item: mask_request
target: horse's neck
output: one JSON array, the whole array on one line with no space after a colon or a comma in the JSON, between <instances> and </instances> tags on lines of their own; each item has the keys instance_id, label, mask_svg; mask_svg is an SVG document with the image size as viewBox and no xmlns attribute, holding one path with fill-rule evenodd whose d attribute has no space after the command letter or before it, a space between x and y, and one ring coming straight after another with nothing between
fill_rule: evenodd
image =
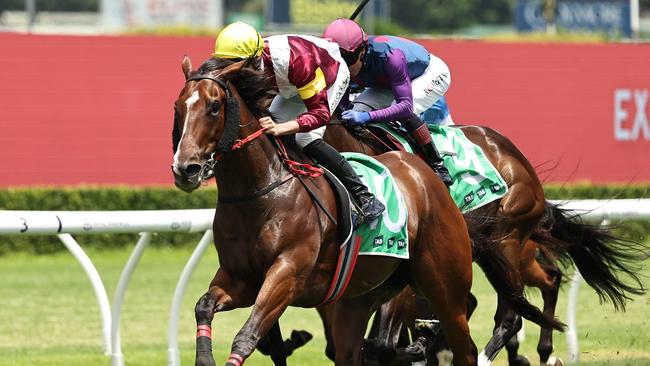
<instances>
[{"instance_id":1,"label":"horse's neck","mask_svg":"<svg viewBox=\"0 0 650 366\"><path fill-rule=\"evenodd\" d=\"M216 166L215 174L220 194L229 197L239 197L248 195L263 188L280 179L281 171L281 163L269 138L264 135L249 142L239 149L226 153ZM250 113L246 118L241 118L245 125L251 123L248 126L240 129L239 138L243 139L259 129L259 125Z\"/></svg>"}]
</instances>

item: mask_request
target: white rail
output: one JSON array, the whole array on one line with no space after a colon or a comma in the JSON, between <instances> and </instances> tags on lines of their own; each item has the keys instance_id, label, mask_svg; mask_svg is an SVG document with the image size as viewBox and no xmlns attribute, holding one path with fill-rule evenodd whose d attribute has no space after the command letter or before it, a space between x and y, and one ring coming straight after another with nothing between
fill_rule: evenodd
<instances>
[{"instance_id":1,"label":"white rail","mask_svg":"<svg viewBox=\"0 0 650 366\"><path fill-rule=\"evenodd\" d=\"M168 366L180 366L180 360L177 341L179 311L186 286L197 263L212 240L211 226L214 213L213 209L195 210L135 211L0 211L0 234L43 235L57 235L82 266L89 278L95 291L101 314L104 351L111 356L111 366L124 366L124 358L121 352L119 325L122 305L128 283L150 239L150 232L205 232L184 268L177 284L171 307L169 323ZM140 238L121 274L113 300L112 312L102 280L90 259L70 234L85 234L87 233L140 233ZM650 219L650 199L622 199L618 200L587 200L553 201L557 203L562 203L564 208L574 210L585 220L601 222L605 220ZM578 362L578 342L575 321L575 311L581 278L576 269L569 294L567 340L571 362Z\"/></svg>"},{"instance_id":2,"label":"white rail","mask_svg":"<svg viewBox=\"0 0 650 366\"><path fill-rule=\"evenodd\" d=\"M580 215L584 220L608 224L610 220L628 220L632 219L645 220L650 219L650 199L626 199L606 200L586 199L588 200L551 201L555 203L562 204L563 209L569 209ZM576 268L571 280L567 308L567 327L566 334L569 363L579 363L579 346L576 317L576 311L580 286L583 278Z\"/></svg>"},{"instance_id":3,"label":"white rail","mask_svg":"<svg viewBox=\"0 0 650 366\"><path fill-rule=\"evenodd\" d=\"M43 235L56 235L82 266L92 285L98 302L102 324L103 349L105 354L111 355L111 366L124 366L124 358L121 350L120 331L121 310L128 284L136 267L150 239L152 232L205 232L181 276L177 284L170 316L170 334L176 334L181 300L192 271L212 237L211 227L215 209L196 210L127 211L0 211L0 234ZM121 273L114 296L112 310L103 282L93 263L71 234L86 234L89 233L140 233L140 237L130 257ZM170 354L178 355L177 342L173 347L170 343ZM175 357L174 363L170 360L170 365L179 365L179 358Z\"/></svg>"}]
</instances>

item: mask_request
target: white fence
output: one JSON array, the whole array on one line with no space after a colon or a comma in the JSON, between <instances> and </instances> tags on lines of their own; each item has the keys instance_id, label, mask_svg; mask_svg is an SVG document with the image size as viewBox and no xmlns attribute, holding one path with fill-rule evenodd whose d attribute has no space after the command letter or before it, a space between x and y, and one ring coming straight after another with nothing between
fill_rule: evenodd
<instances>
[{"instance_id":1,"label":"white fence","mask_svg":"<svg viewBox=\"0 0 650 366\"><path fill-rule=\"evenodd\" d=\"M59 211L0 211L0 234L45 235L57 235L82 266L91 281L98 302L102 320L103 348L106 354L111 356L111 366L124 366L124 357L121 351L119 329L122 304L128 283L148 243L153 232L205 232L183 270L176 287L170 310L168 344L168 366L180 366L180 358L177 339L180 307L185 290L193 270L205 250L212 241L211 225L214 213L213 209L197 210L135 211L111 211L105 212L91 211L81 212ZM140 237L120 276L111 308L106 291L100 276L90 259L70 234L86 234L87 233L140 233ZM562 202L565 208L574 210L586 220L593 221L636 219L650 219L650 199L623 199L619 200L579 200ZM575 320L575 310L581 278L577 270L572 280L567 317L568 328L567 335L570 362L578 362L578 344Z\"/></svg>"},{"instance_id":2,"label":"white fence","mask_svg":"<svg viewBox=\"0 0 650 366\"><path fill-rule=\"evenodd\" d=\"M99 306L102 323L103 347L105 354L110 355L112 366L124 366L124 358L121 351L120 326L121 309L128 283L150 239L153 232L205 232L184 268L177 284L170 311L168 345L168 364L172 366L181 365L177 339L180 308L185 289L193 270L205 250L212 241L212 224L214 209L194 210L138 211L108 211L104 212L94 211L79 212L63 211L0 211L0 234L29 234L57 235L62 242L82 266L91 281ZM140 237L120 276L113 300L112 309L102 280L91 260L71 235L90 233L140 233Z\"/></svg>"}]
</instances>

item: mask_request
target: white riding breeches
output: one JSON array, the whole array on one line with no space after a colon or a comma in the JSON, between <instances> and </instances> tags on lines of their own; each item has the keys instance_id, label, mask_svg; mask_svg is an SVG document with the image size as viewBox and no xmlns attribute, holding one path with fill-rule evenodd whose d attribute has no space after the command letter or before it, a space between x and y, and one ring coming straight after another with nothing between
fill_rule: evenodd
<instances>
[{"instance_id":1,"label":"white riding breeches","mask_svg":"<svg viewBox=\"0 0 650 366\"><path fill-rule=\"evenodd\" d=\"M451 76L448 66L439 58L430 54L430 62L424 73L411 81L413 104L413 112L417 115L419 115L428 109L446 93L451 83ZM394 95L390 89L367 88L355 98L353 102L364 104L375 110L386 108L395 103ZM451 116L447 119L451 122ZM448 123L446 119L444 123Z\"/></svg>"}]
</instances>

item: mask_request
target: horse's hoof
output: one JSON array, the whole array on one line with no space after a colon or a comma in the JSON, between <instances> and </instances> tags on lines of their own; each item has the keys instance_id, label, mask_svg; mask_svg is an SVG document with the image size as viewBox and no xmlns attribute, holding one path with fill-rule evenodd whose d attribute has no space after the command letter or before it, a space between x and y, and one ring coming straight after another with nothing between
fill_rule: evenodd
<instances>
[{"instance_id":1,"label":"horse's hoof","mask_svg":"<svg viewBox=\"0 0 650 366\"><path fill-rule=\"evenodd\" d=\"M521 355L517 355L517 356L514 360L509 363L510 365L511 366L531 366L531 364L529 360L526 356Z\"/></svg>"},{"instance_id":2,"label":"horse's hoof","mask_svg":"<svg viewBox=\"0 0 650 366\"><path fill-rule=\"evenodd\" d=\"M564 364L562 360L561 359L551 355L545 364L545 366L564 366Z\"/></svg>"},{"instance_id":3,"label":"horse's hoof","mask_svg":"<svg viewBox=\"0 0 650 366\"><path fill-rule=\"evenodd\" d=\"M291 334L291 338L290 338L293 343L294 349L301 347L307 343L313 338L312 334L304 330L293 330Z\"/></svg>"}]
</instances>

